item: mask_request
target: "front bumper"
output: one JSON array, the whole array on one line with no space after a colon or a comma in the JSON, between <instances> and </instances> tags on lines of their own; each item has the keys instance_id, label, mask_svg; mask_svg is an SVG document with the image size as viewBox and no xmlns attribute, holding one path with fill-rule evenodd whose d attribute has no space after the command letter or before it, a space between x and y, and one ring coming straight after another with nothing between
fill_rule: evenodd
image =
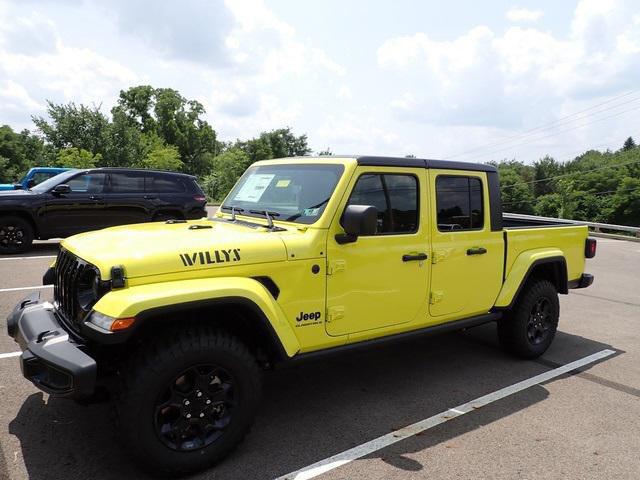
<instances>
[{"instance_id":1,"label":"front bumper","mask_svg":"<svg viewBox=\"0 0 640 480\"><path fill-rule=\"evenodd\" d=\"M52 395L80 399L88 397L94 393L96 385L97 367L96 361L82 350L83 346L73 340L62 326L52 305L47 302L40 302L40 293L34 293L20 302L6 320L8 333L19 344L23 352L20 358L21 369L24 376L40 389Z\"/></svg>"}]
</instances>

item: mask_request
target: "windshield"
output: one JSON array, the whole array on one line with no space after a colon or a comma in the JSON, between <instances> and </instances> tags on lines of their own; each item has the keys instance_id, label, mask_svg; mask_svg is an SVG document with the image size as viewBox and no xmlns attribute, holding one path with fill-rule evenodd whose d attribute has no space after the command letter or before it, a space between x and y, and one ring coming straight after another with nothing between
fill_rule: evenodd
<instances>
[{"instance_id":1,"label":"windshield","mask_svg":"<svg viewBox=\"0 0 640 480\"><path fill-rule=\"evenodd\" d=\"M57 185L62 184L71 177L77 174L78 170L70 170L54 176L31 188L31 191L38 193L44 193L48 191Z\"/></svg>"},{"instance_id":2,"label":"windshield","mask_svg":"<svg viewBox=\"0 0 640 480\"><path fill-rule=\"evenodd\" d=\"M266 210L275 220L292 221L305 224L313 224L322 214L344 169L343 165L329 164L292 164L288 165L273 165L255 166L248 169L228 195L221 209L229 212L233 206L236 213L263 218Z\"/></svg>"}]
</instances>

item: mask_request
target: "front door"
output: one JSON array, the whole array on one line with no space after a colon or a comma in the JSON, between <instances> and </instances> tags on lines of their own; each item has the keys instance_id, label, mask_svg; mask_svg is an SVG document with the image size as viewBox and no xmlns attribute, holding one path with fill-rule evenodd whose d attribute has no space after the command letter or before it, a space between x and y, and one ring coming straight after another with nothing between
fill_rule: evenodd
<instances>
[{"instance_id":1,"label":"front door","mask_svg":"<svg viewBox=\"0 0 640 480\"><path fill-rule=\"evenodd\" d=\"M372 167L358 167L349 187L350 194L344 199L339 212L343 212L347 205L372 205L378 209L378 227L376 235L359 237L355 242L340 245L335 241L335 234L344 232L339 222L341 215L336 215L329 231L327 253L328 265L327 288L327 316L326 329L328 334L334 336L357 333L425 319L430 273L430 263L426 257L429 251L428 229L423 212L428 212L426 190L427 177L424 169Z\"/></svg>"},{"instance_id":2,"label":"front door","mask_svg":"<svg viewBox=\"0 0 640 480\"><path fill-rule=\"evenodd\" d=\"M488 312L493 305L502 282L504 255L504 243L502 230L492 231L489 212L489 197L487 180L485 172L470 172L429 169L432 206L432 218L437 218L437 223L432 230L432 256L430 314L437 323L451 319L467 317Z\"/></svg>"},{"instance_id":3,"label":"front door","mask_svg":"<svg viewBox=\"0 0 640 480\"><path fill-rule=\"evenodd\" d=\"M106 181L106 174L102 172L86 172L73 177L65 182L72 190L67 194L61 194L47 193L46 205L40 211L41 219L49 237L60 236L66 236L86 231L99 229L107 226L103 215L104 203L103 194Z\"/></svg>"}]
</instances>

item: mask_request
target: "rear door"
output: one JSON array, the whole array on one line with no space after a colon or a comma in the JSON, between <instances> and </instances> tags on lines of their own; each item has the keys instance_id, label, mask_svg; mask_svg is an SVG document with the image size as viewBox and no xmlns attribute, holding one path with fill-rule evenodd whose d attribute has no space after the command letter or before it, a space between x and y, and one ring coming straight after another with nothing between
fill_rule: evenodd
<instances>
[{"instance_id":1,"label":"rear door","mask_svg":"<svg viewBox=\"0 0 640 480\"><path fill-rule=\"evenodd\" d=\"M109 175L109 184L105 198L105 205L104 214L106 218L106 222L111 226L139 223L149 221L151 216L149 205L145 192L145 172L141 171L112 171Z\"/></svg>"},{"instance_id":2,"label":"rear door","mask_svg":"<svg viewBox=\"0 0 640 480\"><path fill-rule=\"evenodd\" d=\"M491 231L489 195L486 173L429 169L432 212L431 218L436 219L432 231L432 249L431 290L429 311L432 317L439 317L444 320L448 317L462 318L488 312L493 305L502 283L504 255L503 231Z\"/></svg>"},{"instance_id":3,"label":"rear door","mask_svg":"<svg viewBox=\"0 0 640 480\"><path fill-rule=\"evenodd\" d=\"M146 189L147 198L155 212L162 214L166 217L172 218L174 217L181 218L184 216L188 218L187 212L194 202L194 195L188 192L187 178L177 175L173 175L161 172L148 172L145 189Z\"/></svg>"}]
</instances>

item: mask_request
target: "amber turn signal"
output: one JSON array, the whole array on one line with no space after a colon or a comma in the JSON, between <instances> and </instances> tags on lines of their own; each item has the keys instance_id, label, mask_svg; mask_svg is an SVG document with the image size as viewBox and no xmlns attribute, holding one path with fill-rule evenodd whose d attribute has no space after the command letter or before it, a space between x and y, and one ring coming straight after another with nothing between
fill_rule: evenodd
<instances>
[{"instance_id":1,"label":"amber turn signal","mask_svg":"<svg viewBox=\"0 0 640 480\"><path fill-rule=\"evenodd\" d=\"M131 318L127 318L117 319L112 322L110 329L112 331L117 331L126 329L133 325L134 321L135 323L135 319L136 318L132 317Z\"/></svg>"}]
</instances>

